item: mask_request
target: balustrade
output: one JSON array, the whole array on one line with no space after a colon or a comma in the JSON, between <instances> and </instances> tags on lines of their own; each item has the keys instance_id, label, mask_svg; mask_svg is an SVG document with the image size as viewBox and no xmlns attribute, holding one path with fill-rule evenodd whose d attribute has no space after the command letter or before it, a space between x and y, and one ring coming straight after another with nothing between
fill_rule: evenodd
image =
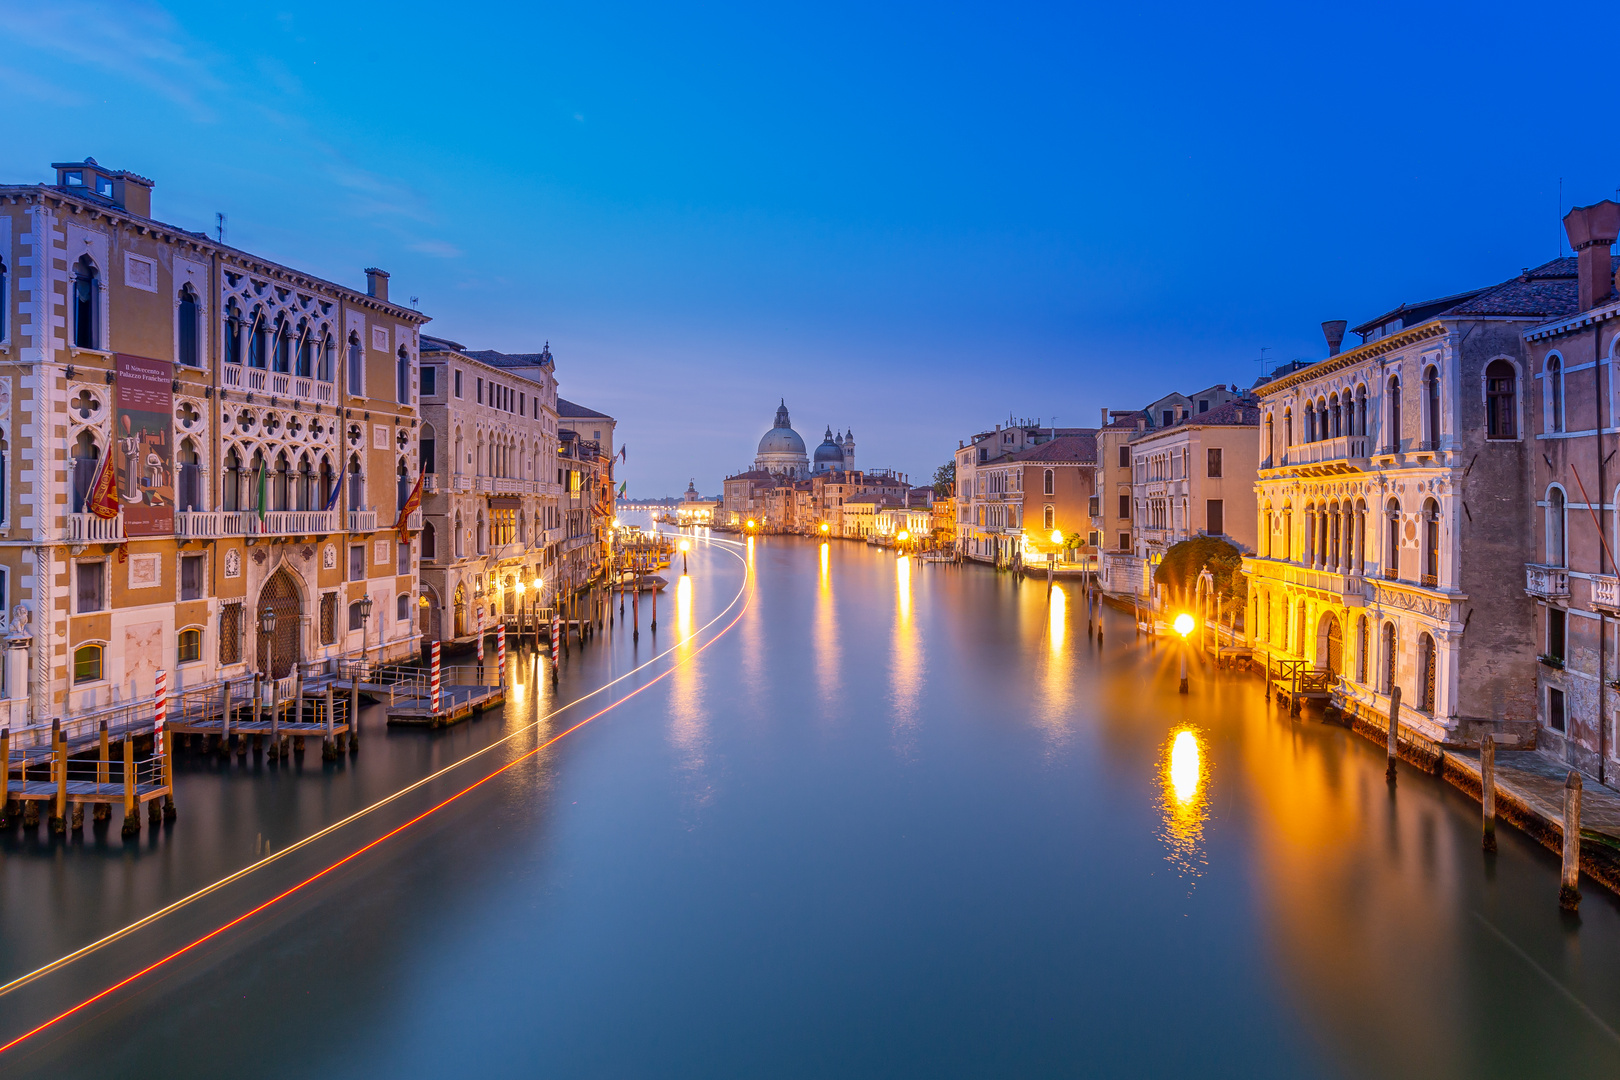
<instances>
[{"instance_id":1,"label":"balustrade","mask_svg":"<svg viewBox=\"0 0 1620 1080\"><path fill-rule=\"evenodd\" d=\"M1554 567L1532 564L1526 564L1526 592L1532 596L1543 598L1562 598L1569 596L1569 576L1567 568Z\"/></svg>"},{"instance_id":2,"label":"balustrade","mask_svg":"<svg viewBox=\"0 0 1620 1080\"><path fill-rule=\"evenodd\" d=\"M377 512L373 510L359 511L351 509L348 513L348 531L353 533L368 532L375 532L377 528Z\"/></svg>"},{"instance_id":3,"label":"balustrade","mask_svg":"<svg viewBox=\"0 0 1620 1080\"><path fill-rule=\"evenodd\" d=\"M221 381L224 388L252 392L263 392L296 400L330 404L335 400L335 388L331 382L225 362L221 367Z\"/></svg>"},{"instance_id":4,"label":"balustrade","mask_svg":"<svg viewBox=\"0 0 1620 1080\"><path fill-rule=\"evenodd\" d=\"M1620 577L1612 575L1595 575L1591 578L1592 592L1591 606L1620 614Z\"/></svg>"},{"instance_id":5,"label":"balustrade","mask_svg":"<svg viewBox=\"0 0 1620 1080\"><path fill-rule=\"evenodd\" d=\"M1370 438L1363 435L1353 435L1302 443L1290 446L1287 451L1287 462L1291 465L1320 464L1343 461L1361 460L1369 456Z\"/></svg>"},{"instance_id":6,"label":"balustrade","mask_svg":"<svg viewBox=\"0 0 1620 1080\"><path fill-rule=\"evenodd\" d=\"M102 518L90 513L67 514L64 540L73 543L110 542L121 542L125 539L124 532L124 516L121 511L115 518Z\"/></svg>"}]
</instances>

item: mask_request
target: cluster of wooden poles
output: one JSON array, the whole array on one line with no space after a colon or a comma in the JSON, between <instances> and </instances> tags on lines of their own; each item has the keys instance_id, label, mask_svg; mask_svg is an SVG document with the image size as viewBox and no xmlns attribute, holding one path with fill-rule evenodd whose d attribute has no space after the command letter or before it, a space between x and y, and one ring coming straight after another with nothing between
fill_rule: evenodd
<instances>
[{"instance_id":1,"label":"cluster of wooden poles","mask_svg":"<svg viewBox=\"0 0 1620 1080\"><path fill-rule=\"evenodd\" d=\"M266 682L274 689L277 683L258 674L252 676L251 706L231 706L231 682L224 683L222 721L213 750L222 755L229 755L234 734L236 755L240 758L248 753L250 735L253 750L264 749L269 760L284 759L304 752L305 736L311 725L323 728L322 760L336 760L344 753L357 754L359 749L358 726L353 721L358 714L359 674L356 670L352 683L344 730L338 730L337 718L339 707L333 687L327 686L323 699L305 697L303 672L296 674L294 694L289 698L282 698L273 691L267 704L263 690ZM299 725L291 734L281 726L288 722ZM193 733L190 737L208 740L212 733ZM244 712L251 727L243 729Z\"/></svg>"},{"instance_id":2,"label":"cluster of wooden poles","mask_svg":"<svg viewBox=\"0 0 1620 1080\"><path fill-rule=\"evenodd\" d=\"M94 784L79 782L70 798L69 765L72 759L59 719L52 723L50 755L42 762L23 766L21 794L29 789L31 772L44 769L48 775L42 779L51 791L49 798L12 798L10 729L0 729L0 828L8 826L20 807L24 827L38 826L41 802L50 803L49 828L56 834L83 830L85 802L91 803L94 821L109 820L112 802L121 801L124 809L123 836L140 834L139 802L143 800L135 754L136 735L132 732L121 735L122 753L120 761L112 759L110 730L105 719L99 725L99 759L80 763L87 781L93 766ZM174 820L172 751L163 753L160 760L146 762L156 783L148 782L146 800L151 826Z\"/></svg>"}]
</instances>

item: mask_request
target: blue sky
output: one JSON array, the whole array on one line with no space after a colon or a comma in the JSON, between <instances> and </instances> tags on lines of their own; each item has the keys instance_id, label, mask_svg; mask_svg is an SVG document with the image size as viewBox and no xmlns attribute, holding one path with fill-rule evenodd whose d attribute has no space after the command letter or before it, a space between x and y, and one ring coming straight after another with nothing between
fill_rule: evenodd
<instances>
[{"instance_id":1,"label":"blue sky","mask_svg":"<svg viewBox=\"0 0 1620 1080\"><path fill-rule=\"evenodd\" d=\"M826 424L855 429L862 464L928 475L964 435L1014 414L1091 425L1102 407L1134 407L1169 390L1254 380L1261 347L1275 360L1322 355L1321 320L1367 318L1398 303L1500 280L1560 253L1559 181L1565 206L1615 196L1620 158L1609 120L1613 63L1579 58L1581 12L1524 5L1205 6L597 5L16 4L0 0L0 94L6 102L0 182L44 181L51 161L90 156L155 178L155 216L197 229L228 213L230 242L357 287L368 264L390 269L395 298L417 297L435 332L473 346L525 351L550 341L565 396L619 416L633 494L677 493L693 475L711 493L725 472L746 465L781 396L812 447Z\"/></svg>"}]
</instances>

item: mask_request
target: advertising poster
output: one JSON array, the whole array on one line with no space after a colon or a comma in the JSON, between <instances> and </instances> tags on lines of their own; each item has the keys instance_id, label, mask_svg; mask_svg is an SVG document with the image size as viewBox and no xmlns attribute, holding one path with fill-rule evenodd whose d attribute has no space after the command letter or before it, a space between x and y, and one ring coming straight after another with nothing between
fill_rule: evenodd
<instances>
[{"instance_id":1,"label":"advertising poster","mask_svg":"<svg viewBox=\"0 0 1620 1080\"><path fill-rule=\"evenodd\" d=\"M173 441L173 366L170 362L117 353L113 456L117 469L118 495L124 514L126 536L168 535L174 532L175 484Z\"/></svg>"}]
</instances>

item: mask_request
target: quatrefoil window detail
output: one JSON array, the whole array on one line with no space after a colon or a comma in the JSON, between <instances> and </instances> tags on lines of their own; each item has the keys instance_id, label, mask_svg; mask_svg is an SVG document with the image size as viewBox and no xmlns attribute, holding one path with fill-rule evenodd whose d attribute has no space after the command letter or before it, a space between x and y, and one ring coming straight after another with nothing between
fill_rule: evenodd
<instances>
[{"instance_id":1,"label":"quatrefoil window detail","mask_svg":"<svg viewBox=\"0 0 1620 1080\"><path fill-rule=\"evenodd\" d=\"M202 420L201 414L195 406L188 402L183 402L176 411L176 418L182 427L189 430Z\"/></svg>"},{"instance_id":2,"label":"quatrefoil window detail","mask_svg":"<svg viewBox=\"0 0 1620 1080\"><path fill-rule=\"evenodd\" d=\"M252 413L246 410L242 410L238 415L236 421L238 428L245 431L253 429L254 424L254 418Z\"/></svg>"},{"instance_id":3,"label":"quatrefoil window detail","mask_svg":"<svg viewBox=\"0 0 1620 1080\"><path fill-rule=\"evenodd\" d=\"M347 433L349 442L353 445L358 446L363 438L363 434L359 425L355 424L351 424L348 429Z\"/></svg>"},{"instance_id":4,"label":"quatrefoil window detail","mask_svg":"<svg viewBox=\"0 0 1620 1080\"><path fill-rule=\"evenodd\" d=\"M70 402L70 407L77 413L81 420L88 421L100 411L101 403L86 390L81 390L77 397Z\"/></svg>"},{"instance_id":5,"label":"quatrefoil window detail","mask_svg":"<svg viewBox=\"0 0 1620 1080\"><path fill-rule=\"evenodd\" d=\"M402 428L397 431L396 438L396 442L401 451L405 450L409 442L409 436L406 430Z\"/></svg>"}]
</instances>

